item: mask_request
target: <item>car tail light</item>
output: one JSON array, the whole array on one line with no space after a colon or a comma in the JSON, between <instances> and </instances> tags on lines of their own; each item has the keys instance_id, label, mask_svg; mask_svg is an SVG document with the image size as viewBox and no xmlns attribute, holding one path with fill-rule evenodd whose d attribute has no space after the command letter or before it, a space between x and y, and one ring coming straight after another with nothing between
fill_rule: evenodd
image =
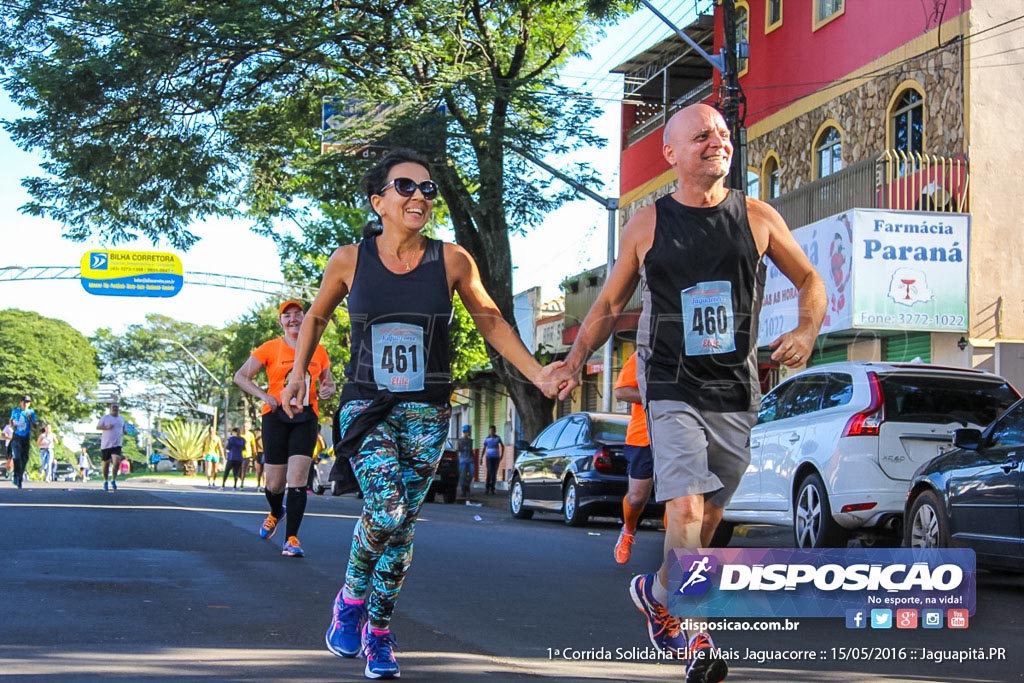
<instances>
[{"instance_id":1,"label":"car tail light","mask_svg":"<svg viewBox=\"0 0 1024 683\"><path fill-rule=\"evenodd\" d=\"M606 446L602 446L597 451L593 457L593 466L595 471L602 473L609 474L613 474L613 459L611 450Z\"/></svg>"},{"instance_id":2,"label":"car tail light","mask_svg":"<svg viewBox=\"0 0 1024 683\"><path fill-rule=\"evenodd\" d=\"M867 503L860 503L844 505L841 509L842 513L865 511L873 509L878 504L875 502L869 502Z\"/></svg>"},{"instance_id":3,"label":"car tail light","mask_svg":"<svg viewBox=\"0 0 1024 683\"><path fill-rule=\"evenodd\" d=\"M878 436L881 425L884 421L884 403L882 389L876 374L868 371L867 376L870 393L870 402L868 407L861 412L857 413L850 418L841 436Z\"/></svg>"}]
</instances>

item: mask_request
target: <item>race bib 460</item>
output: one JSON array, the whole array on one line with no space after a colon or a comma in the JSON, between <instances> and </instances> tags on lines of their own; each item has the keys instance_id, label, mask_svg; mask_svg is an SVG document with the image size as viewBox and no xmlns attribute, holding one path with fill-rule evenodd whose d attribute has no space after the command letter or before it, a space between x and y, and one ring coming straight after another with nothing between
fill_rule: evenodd
<instances>
[{"instance_id":1,"label":"race bib 460","mask_svg":"<svg viewBox=\"0 0 1024 683\"><path fill-rule=\"evenodd\" d=\"M685 356L695 356L727 353L735 350L733 302L730 281L714 281L700 283L681 292L681 299L683 315Z\"/></svg>"}]
</instances>

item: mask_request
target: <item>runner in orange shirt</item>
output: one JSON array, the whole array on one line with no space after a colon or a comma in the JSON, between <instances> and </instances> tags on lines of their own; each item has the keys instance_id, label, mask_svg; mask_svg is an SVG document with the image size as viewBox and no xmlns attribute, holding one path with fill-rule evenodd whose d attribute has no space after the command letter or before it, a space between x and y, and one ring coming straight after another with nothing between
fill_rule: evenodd
<instances>
[{"instance_id":1,"label":"runner in orange shirt","mask_svg":"<svg viewBox=\"0 0 1024 683\"><path fill-rule=\"evenodd\" d=\"M615 561L623 565L629 561L637 527L653 489L653 460L645 413L636 375L636 352L627 359L621 370L614 388L615 399L631 404L631 415L625 439L624 454L628 461L628 493L623 499L623 526L614 549Z\"/></svg>"},{"instance_id":2,"label":"runner in orange shirt","mask_svg":"<svg viewBox=\"0 0 1024 683\"><path fill-rule=\"evenodd\" d=\"M261 345L235 373L234 381L243 391L264 401L262 412L262 434L265 456L265 494L271 510L259 531L261 538L271 538L286 510L286 540L282 547L282 556L303 557L304 553L297 535L307 501L307 479L319 430L318 398L327 399L334 395L336 388L326 350L317 343L308 366L304 405L292 405L293 416L289 416L281 406L281 391L288 380L294 364L297 337L304 315L304 309L298 301L288 300L279 306L279 318L284 334ZM254 382L255 375L264 367L267 375L268 387L265 391Z\"/></svg>"}]
</instances>

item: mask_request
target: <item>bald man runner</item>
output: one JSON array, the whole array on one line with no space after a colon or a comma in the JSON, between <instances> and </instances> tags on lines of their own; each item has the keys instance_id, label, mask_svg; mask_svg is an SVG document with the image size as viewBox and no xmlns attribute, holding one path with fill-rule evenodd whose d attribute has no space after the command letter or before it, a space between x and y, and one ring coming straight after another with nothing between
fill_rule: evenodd
<instances>
[{"instance_id":1,"label":"bald man runner","mask_svg":"<svg viewBox=\"0 0 1024 683\"><path fill-rule=\"evenodd\" d=\"M799 318L797 326L771 342L772 359L792 368L804 365L820 328L826 301L824 285L779 214L767 204L724 186L734 152L727 125L718 111L701 103L676 112L664 129L663 156L676 173L678 189L638 212L624 228L618 262L581 326L581 330L563 366L550 376L561 385L560 400L578 386L584 361L603 344L639 283L643 308L637 332L637 377L648 420L658 501L666 503L665 560L657 572L634 577L630 585L631 598L646 618L651 643L664 652L688 660L687 683L716 683L726 678L728 668L724 661L713 657L713 643L706 632L687 637L680 617L668 613L667 575L672 549L706 548L749 462L749 438L760 401L756 342L767 255L798 290Z\"/></svg>"}]
</instances>

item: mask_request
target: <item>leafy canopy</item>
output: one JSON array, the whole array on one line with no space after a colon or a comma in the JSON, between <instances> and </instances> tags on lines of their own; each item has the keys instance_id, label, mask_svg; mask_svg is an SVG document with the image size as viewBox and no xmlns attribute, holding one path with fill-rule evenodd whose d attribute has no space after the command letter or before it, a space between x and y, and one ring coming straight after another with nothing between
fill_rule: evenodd
<instances>
[{"instance_id":1,"label":"leafy canopy","mask_svg":"<svg viewBox=\"0 0 1024 683\"><path fill-rule=\"evenodd\" d=\"M22 395L29 394L33 400L32 408L36 411L41 422L52 422L56 428L63 422L89 418L94 412L94 405L87 400L97 386L100 375L97 364L97 354L85 336L63 321L43 317L36 313L14 309L0 310L0 413L5 419L11 409L18 405Z\"/></svg>"},{"instance_id":2,"label":"leafy canopy","mask_svg":"<svg viewBox=\"0 0 1024 683\"><path fill-rule=\"evenodd\" d=\"M385 122L390 135L406 126L405 139L416 139L416 117L442 105L447 115L443 141L420 133L419 147L444 147L445 154L433 171L456 239L477 259L483 281L506 320L513 321L510 231L526 231L575 192L531 165L515 149L540 157L604 144L588 127L598 112L592 101L558 86L557 72L569 57L582 54L596 27L619 16L631 3L576 0L436 0L426 3L398 0L347 3L319 0L230 0L214 3L167 0L84 2L73 0L26 0L0 7L0 56L2 83L14 101L32 114L3 124L19 146L42 152L44 176L23 180L32 198L22 210L62 222L68 236L79 240L98 236L114 244L141 235L184 249L196 241L188 226L207 216L245 217L267 234L280 234L286 226L337 235L359 228L364 201L354 185L366 163L351 154L319 154L321 100L327 96L395 106L399 119ZM551 404L490 350L494 370L508 387L530 434L549 420ZM601 187L592 168L584 162L565 172L596 190ZM302 271L316 265L299 260L285 267Z\"/></svg>"}]
</instances>

